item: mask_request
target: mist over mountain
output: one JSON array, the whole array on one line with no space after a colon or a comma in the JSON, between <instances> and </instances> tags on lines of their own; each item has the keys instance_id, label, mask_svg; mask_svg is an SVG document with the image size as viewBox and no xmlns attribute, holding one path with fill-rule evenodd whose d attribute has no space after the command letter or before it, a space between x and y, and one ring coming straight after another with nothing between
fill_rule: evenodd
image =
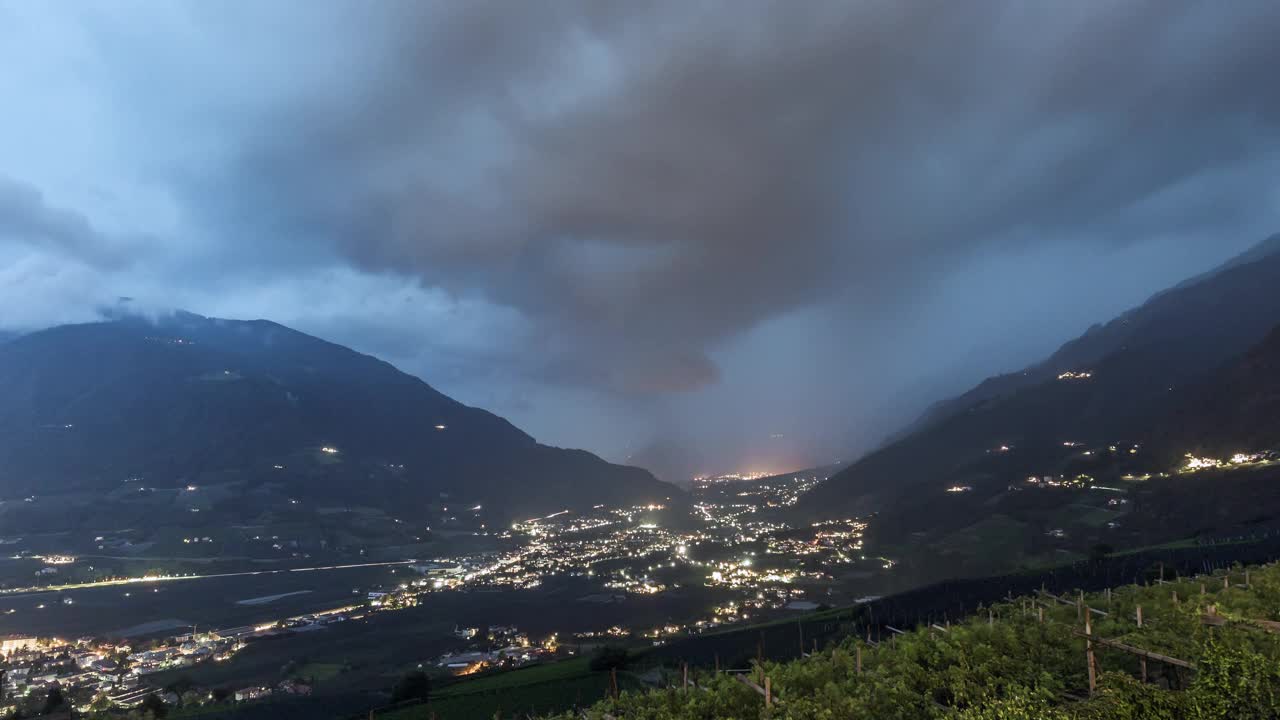
<instances>
[{"instance_id":1,"label":"mist over mountain","mask_svg":"<svg viewBox=\"0 0 1280 720\"><path fill-rule=\"evenodd\" d=\"M1166 464L1183 452L1171 439L1192 443L1191 434L1219 429L1215 436L1229 435L1227 428L1238 427L1244 440L1275 442L1280 439L1260 431L1268 425L1239 427L1249 413L1235 413L1232 401L1244 401L1252 374L1265 376L1266 362L1258 360L1232 372L1223 369L1265 338L1280 320L1280 236L1273 236L1234 260L1162 292L1141 305L1067 343L1042 362L1018 372L990 378L964 394L937 404L905 434L852 464L801 501L802 509L816 515L906 508L952 483L989 484L990 495L1021 474L1036 474L1059 466L1077 445L1141 441L1153 436L1167 439L1164 445L1147 448ZM1198 414L1201 407L1219 407L1224 423L1210 422ZM1163 429L1171 412L1185 426L1180 435ZM1011 449L1000 453L1000 471L992 471L992 450ZM1204 396L1232 398L1204 406Z\"/></svg>"},{"instance_id":2,"label":"mist over mountain","mask_svg":"<svg viewBox=\"0 0 1280 720\"><path fill-rule=\"evenodd\" d=\"M0 478L1 496L112 491L127 482L155 488L218 482L283 485L293 495L321 501L352 502L408 512L447 497L482 504L503 514L535 513L594 504L661 501L680 492L641 469L610 464L589 453L545 446L497 415L459 403L383 361L264 320L234 321L181 313L154 321L128 316L102 322L49 328L0 344Z\"/></svg>"}]
</instances>

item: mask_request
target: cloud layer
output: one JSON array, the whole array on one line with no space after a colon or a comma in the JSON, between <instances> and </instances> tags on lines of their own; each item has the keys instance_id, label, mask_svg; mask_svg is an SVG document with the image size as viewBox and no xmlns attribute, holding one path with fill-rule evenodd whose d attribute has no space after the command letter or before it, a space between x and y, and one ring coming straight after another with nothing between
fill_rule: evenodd
<instances>
[{"instance_id":1,"label":"cloud layer","mask_svg":"<svg viewBox=\"0 0 1280 720\"><path fill-rule=\"evenodd\" d=\"M778 453L797 458L855 448L880 433L886 405L903 417L928 397L895 403L895 392L925 376L946 387L1029 357L1094 320L1279 228L1276 179L1280 164L1279 8L1273 3L1021 3L676 1L639 4L566 0L542 3L331 2L303 10L294 3L105 4L75 7L0 5L0 61L34 66L23 78L0 78L0 91L23 100L0 151L0 258L13 260L0 291L14 299L39 286L46 309L0 316L0 326L73 316L93 291L293 321L409 362L446 390L509 407L560 440L580 437L598 449L641 446L657 426L727 463L756 441L782 420L801 438ZM1032 319L1052 306L1036 289L1092 286L1049 323ZM991 268L1002 277L1050 277L989 297ZM742 396L770 405L769 415L742 423ZM1005 353L995 346L1012 325L1030 330ZM957 353L920 355L941 337L958 341ZM604 412L622 414L603 429L579 429ZM1003 327L984 322L979 311L1007 316ZM1066 283L1063 271L1107 282Z\"/></svg>"}]
</instances>

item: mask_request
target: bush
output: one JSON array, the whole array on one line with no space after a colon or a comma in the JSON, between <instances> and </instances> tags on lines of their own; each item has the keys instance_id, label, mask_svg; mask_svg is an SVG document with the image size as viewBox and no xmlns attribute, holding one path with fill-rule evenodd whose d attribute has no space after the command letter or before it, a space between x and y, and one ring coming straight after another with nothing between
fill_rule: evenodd
<instances>
[{"instance_id":1,"label":"bush","mask_svg":"<svg viewBox=\"0 0 1280 720\"><path fill-rule=\"evenodd\" d=\"M592 671L602 671L625 668L630 659L629 653L625 648L607 645L597 650L590 661L589 666Z\"/></svg>"},{"instance_id":2,"label":"bush","mask_svg":"<svg viewBox=\"0 0 1280 720\"><path fill-rule=\"evenodd\" d=\"M396 683L392 695L392 702L397 703L409 701L423 701L429 699L431 688L431 682L429 676L423 671L414 671L405 675Z\"/></svg>"}]
</instances>

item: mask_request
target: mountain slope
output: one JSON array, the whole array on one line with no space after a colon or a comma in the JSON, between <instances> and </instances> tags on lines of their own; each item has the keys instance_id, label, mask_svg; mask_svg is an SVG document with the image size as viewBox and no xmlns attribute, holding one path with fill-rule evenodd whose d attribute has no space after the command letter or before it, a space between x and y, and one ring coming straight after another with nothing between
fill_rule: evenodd
<instances>
[{"instance_id":1,"label":"mountain slope","mask_svg":"<svg viewBox=\"0 0 1280 720\"><path fill-rule=\"evenodd\" d=\"M1199 381L1263 338L1280 319L1280 254L1273 237L1239 259L1151 298L1148 302L1066 344L1045 361L1018 373L992 378L954 400L942 403L913 431L859 460L804 498L800 509L816 515L905 508L933 500L934 491L954 482L987 481L992 493L1020 474L1036 474L1067 462L1063 442L1106 444L1145 437L1162 416L1178 408L1180 388ZM1087 379L1057 379L1061 372L1092 372ZM991 454L1002 445L1013 450Z\"/></svg>"},{"instance_id":2,"label":"mountain slope","mask_svg":"<svg viewBox=\"0 0 1280 720\"><path fill-rule=\"evenodd\" d=\"M1127 348L1157 343L1180 342L1194 335L1215 346L1188 360L1187 370L1193 375L1241 352L1259 340L1280 316L1280 293L1273 292L1273 284L1280 275L1280 234L1276 234L1214 269L1188 279L1151 297L1147 302L1106 323L1093 326L1081 336L1066 343L1046 360L1017 372L991 377L959 396L935 403L911 429L923 429L932 423L1016 391L1053 379L1063 372L1081 370Z\"/></svg>"},{"instance_id":3,"label":"mountain slope","mask_svg":"<svg viewBox=\"0 0 1280 720\"><path fill-rule=\"evenodd\" d=\"M148 486L169 487L208 482L285 483L294 493L322 500L355 502L403 511L439 500L441 493L520 514L602 503L659 501L678 492L641 469L612 465L589 453L546 447L496 415L457 402L386 363L271 322L217 320L184 313L155 323L135 318L52 328L0 344L0 484L0 496L110 490L133 478Z\"/></svg>"},{"instance_id":4,"label":"mountain slope","mask_svg":"<svg viewBox=\"0 0 1280 720\"><path fill-rule=\"evenodd\" d=\"M1183 390L1176 408L1158 420L1150 434L1149 443L1172 459L1185 452L1212 457L1227 457L1240 452L1257 452L1280 447L1280 325L1260 343L1203 381Z\"/></svg>"}]
</instances>

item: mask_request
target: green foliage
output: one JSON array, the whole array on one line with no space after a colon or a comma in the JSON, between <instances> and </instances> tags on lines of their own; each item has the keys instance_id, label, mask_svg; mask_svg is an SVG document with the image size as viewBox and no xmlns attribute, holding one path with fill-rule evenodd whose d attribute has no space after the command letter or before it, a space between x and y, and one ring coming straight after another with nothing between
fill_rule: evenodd
<instances>
[{"instance_id":1,"label":"green foliage","mask_svg":"<svg viewBox=\"0 0 1280 720\"><path fill-rule=\"evenodd\" d=\"M1052 705L1052 696L1043 690L1014 687L1006 696L981 705L968 708L958 715L959 720L1067 720L1068 714Z\"/></svg>"},{"instance_id":2,"label":"green foliage","mask_svg":"<svg viewBox=\"0 0 1280 720\"><path fill-rule=\"evenodd\" d=\"M1149 683L1145 684L1125 673L1107 673L1100 680L1100 690L1097 698L1092 702L1083 704L1073 715L1078 720L1179 720L1189 717L1187 697L1184 693L1169 692Z\"/></svg>"},{"instance_id":3,"label":"green foliage","mask_svg":"<svg viewBox=\"0 0 1280 720\"><path fill-rule=\"evenodd\" d=\"M1228 720L1280 719L1280 636L1266 631L1257 621L1274 621L1280 613L1280 566L1252 567L1246 588L1243 569L1201 578L1186 578L1149 586L1129 586L1084 596L1084 605L1100 611L1090 614L1092 635L1195 664L1192 670L1147 659L1148 682L1141 681L1138 656L1095 642L1098 690L1089 698L1083 631L1085 609L1075 607L1076 595L1014 599L976 617L943 630L922 627L874 647L852 637L827 650L796 661L753 667L753 680L761 671L769 678L776 703L767 709L759 692L730 675L691 670L696 687L689 690L667 689L633 692L599 702L584 714L590 720L611 716L623 720L692 720L777 718L819 720L866 717L881 720ZM1227 620L1206 626L1202 617L1212 614ZM555 716L556 720L585 717L580 712ZM1139 605L1145 618L1141 627L1135 622Z\"/></svg>"},{"instance_id":4,"label":"green foliage","mask_svg":"<svg viewBox=\"0 0 1280 720\"><path fill-rule=\"evenodd\" d=\"M503 717L523 717L556 712L573 707L588 707L607 695L611 687L610 673L589 670L589 658L584 657L538 665L510 671L493 673L441 685L432 694L429 705L418 705L378 714L379 720L469 720L492 717L495 712L501 712ZM642 685L630 673L619 672L617 682L623 693L640 689Z\"/></svg>"},{"instance_id":5,"label":"green foliage","mask_svg":"<svg viewBox=\"0 0 1280 720\"><path fill-rule=\"evenodd\" d=\"M1200 660L1199 671L1191 692L1191 717L1204 720L1247 720L1280 717L1280 706L1277 702L1277 687L1280 676L1275 654L1268 656L1256 651L1240 638L1221 637L1215 632L1205 642Z\"/></svg>"}]
</instances>

